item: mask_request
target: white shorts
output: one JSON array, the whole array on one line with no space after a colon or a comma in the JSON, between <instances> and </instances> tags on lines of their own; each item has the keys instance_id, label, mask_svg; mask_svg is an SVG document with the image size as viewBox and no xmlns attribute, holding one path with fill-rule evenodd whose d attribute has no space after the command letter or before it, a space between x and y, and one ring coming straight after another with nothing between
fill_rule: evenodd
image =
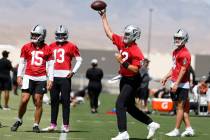
<instances>
[{"instance_id":1,"label":"white shorts","mask_svg":"<svg viewBox=\"0 0 210 140\"><path fill-rule=\"evenodd\" d=\"M209 87L207 94L207 101L210 102L210 89Z\"/></svg>"}]
</instances>

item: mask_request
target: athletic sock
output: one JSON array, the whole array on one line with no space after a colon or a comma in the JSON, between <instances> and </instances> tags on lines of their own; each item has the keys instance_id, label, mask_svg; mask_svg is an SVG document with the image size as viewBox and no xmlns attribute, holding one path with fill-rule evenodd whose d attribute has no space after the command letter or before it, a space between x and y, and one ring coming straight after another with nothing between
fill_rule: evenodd
<instances>
[{"instance_id":1,"label":"athletic sock","mask_svg":"<svg viewBox=\"0 0 210 140\"><path fill-rule=\"evenodd\" d=\"M33 126L38 126L40 125L36 123L35 122Z\"/></svg>"}]
</instances>

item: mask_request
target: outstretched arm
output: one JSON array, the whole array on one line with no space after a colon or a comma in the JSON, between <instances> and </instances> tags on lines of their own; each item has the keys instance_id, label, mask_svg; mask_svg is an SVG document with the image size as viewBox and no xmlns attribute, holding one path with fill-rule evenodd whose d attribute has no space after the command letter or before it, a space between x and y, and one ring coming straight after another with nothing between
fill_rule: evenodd
<instances>
[{"instance_id":1,"label":"outstretched arm","mask_svg":"<svg viewBox=\"0 0 210 140\"><path fill-rule=\"evenodd\" d=\"M101 17L104 29L105 32L107 36L111 41L112 39L112 37L113 33L109 25L106 15L106 9L105 9L101 11L99 11L99 13Z\"/></svg>"}]
</instances>

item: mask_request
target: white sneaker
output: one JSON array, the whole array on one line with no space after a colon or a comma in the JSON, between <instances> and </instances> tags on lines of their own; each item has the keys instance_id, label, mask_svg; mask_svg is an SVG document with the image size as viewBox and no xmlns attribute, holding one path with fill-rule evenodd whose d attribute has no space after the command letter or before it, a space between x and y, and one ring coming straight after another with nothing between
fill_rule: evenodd
<instances>
[{"instance_id":1,"label":"white sneaker","mask_svg":"<svg viewBox=\"0 0 210 140\"><path fill-rule=\"evenodd\" d=\"M148 131L147 139L151 139L154 135L156 131L156 130L160 128L160 124L153 122L149 124L147 128L148 128L149 132Z\"/></svg>"},{"instance_id":2,"label":"white sneaker","mask_svg":"<svg viewBox=\"0 0 210 140\"><path fill-rule=\"evenodd\" d=\"M46 128L42 129L42 131L55 131L56 129L56 124L50 124L50 126Z\"/></svg>"},{"instance_id":3,"label":"white sneaker","mask_svg":"<svg viewBox=\"0 0 210 140\"><path fill-rule=\"evenodd\" d=\"M3 110L7 111L12 110L8 107L3 107Z\"/></svg>"},{"instance_id":4,"label":"white sneaker","mask_svg":"<svg viewBox=\"0 0 210 140\"><path fill-rule=\"evenodd\" d=\"M179 130L175 128L174 130L170 131L170 132L165 134L166 136L173 137L179 136L180 134Z\"/></svg>"},{"instance_id":5,"label":"white sneaker","mask_svg":"<svg viewBox=\"0 0 210 140\"><path fill-rule=\"evenodd\" d=\"M110 139L113 140L129 140L129 135L127 131L124 132L120 133L115 137Z\"/></svg>"},{"instance_id":6,"label":"white sneaker","mask_svg":"<svg viewBox=\"0 0 210 140\"><path fill-rule=\"evenodd\" d=\"M181 137L190 137L195 135L194 130L191 128L186 128L186 129L181 135Z\"/></svg>"},{"instance_id":7,"label":"white sneaker","mask_svg":"<svg viewBox=\"0 0 210 140\"><path fill-rule=\"evenodd\" d=\"M64 125L61 127L61 131L65 133L68 133L70 131L69 126L70 125Z\"/></svg>"}]
</instances>

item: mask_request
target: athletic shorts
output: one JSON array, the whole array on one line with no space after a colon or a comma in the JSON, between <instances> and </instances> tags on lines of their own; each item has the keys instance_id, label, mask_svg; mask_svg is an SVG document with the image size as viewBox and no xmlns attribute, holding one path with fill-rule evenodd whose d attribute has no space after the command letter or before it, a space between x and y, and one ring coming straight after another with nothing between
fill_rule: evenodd
<instances>
[{"instance_id":1,"label":"athletic shorts","mask_svg":"<svg viewBox=\"0 0 210 140\"><path fill-rule=\"evenodd\" d=\"M9 78L0 78L0 90L10 90L8 91L12 90L12 86L11 79Z\"/></svg>"},{"instance_id":2,"label":"athletic shorts","mask_svg":"<svg viewBox=\"0 0 210 140\"><path fill-rule=\"evenodd\" d=\"M210 104L210 88L208 88L208 92L206 93L207 95L207 100Z\"/></svg>"},{"instance_id":3,"label":"athletic shorts","mask_svg":"<svg viewBox=\"0 0 210 140\"><path fill-rule=\"evenodd\" d=\"M174 101L180 101L178 100L187 101L188 99L188 97L189 89L180 88L179 87L175 93L170 92L171 99Z\"/></svg>"},{"instance_id":4,"label":"athletic shorts","mask_svg":"<svg viewBox=\"0 0 210 140\"><path fill-rule=\"evenodd\" d=\"M26 93L25 92L30 94L33 95L36 93L37 94L45 94L47 91L46 87L47 83L46 81L37 81L29 80L29 84L28 89L22 89L22 92Z\"/></svg>"}]
</instances>

